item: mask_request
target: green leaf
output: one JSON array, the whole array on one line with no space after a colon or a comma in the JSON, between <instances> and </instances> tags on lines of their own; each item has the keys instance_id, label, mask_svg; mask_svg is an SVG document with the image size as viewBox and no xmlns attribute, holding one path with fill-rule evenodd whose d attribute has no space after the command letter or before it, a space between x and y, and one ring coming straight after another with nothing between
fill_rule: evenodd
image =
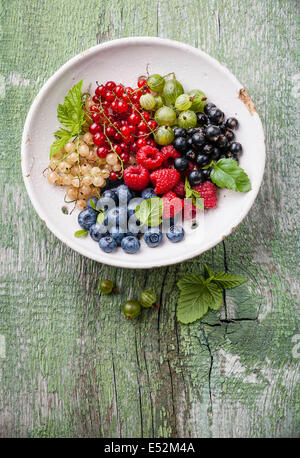
<instances>
[{"instance_id":1,"label":"green leaf","mask_svg":"<svg viewBox=\"0 0 300 458\"><path fill-rule=\"evenodd\" d=\"M91 199L89 199L89 203L92 208L96 211L98 212L101 210L98 210L93 200Z\"/></svg>"},{"instance_id":2,"label":"green leaf","mask_svg":"<svg viewBox=\"0 0 300 458\"><path fill-rule=\"evenodd\" d=\"M188 199L192 199L192 202L195 207L200 210L204 210L204 199L201 198L201 194L197 191L192 189L188 180L186 176L185 185L185 198Z\"/></svg>"},{"instance_id":3,"label":"green leaf","mask_svg":"<svg viewBox=\"0 0 300 458\"><path fill-rule=\"evenodd\" d=\"M66 130L58 131L55 133L56 137L58 137L53 143L50 148L50 159L52 158L54 154L61 150L66 143L73 137L72 133Z\"/></svg>"},{"instance_id":4,"label":"green leaf","mask_svg":"<svg viewBox=\"0 0 300 458\"><path fill-rule=\"evenodd\" d=\"M79 230L75 232L74 235L77 238L82 238L87 236L88 232L89 231L83 230Z\"/></svg>"},{"instance_id":5,"label":"green leaf","mask_svg":"<svg viewBox=\"0 0 300 458\"><path fill-rule=\"evenodd\" d=\"M71 129L73 135L80 133L82 126L84 122L84 111L82 108L83 103L82 100L81 88L82 90L83 79L79 83L74 86L68 93L65 99L63 104L59 104L57 112L57 116L59 121L65 126Z\"/></svg>"},{"instance_id":6,"label":"green leaf","mask_svg":"<svg viewBox=\"0 0 300 458\"><path fill-rule=\"evenodd\" d=\"M50 160L54 154L62 149L63 146L75 136L79 135L85 122L84 117L83 103L82 98L81 91L83 80L82 80L72 88L68 93L65 99L63 104L59 104L57 112L57 117L60 122L68 129L62 127L57 131L54 134L56 138L50 149Z\"/></svg>"},{"instance_id":7,"label":"green leaf","mask_svg":"<svg viewBox=\"0 0 300 458\"><path fill-rule=\"evenodd\" d=\"M103 211L100 211L97 217L97 223L102 224L103 224L105 217L105 215ZM97 211L99 211L98 209Z\"/></svg>"},{"instance_id":8,"label":"green leaf","mask_svg":"<svg viewBox=\"0 0 300 458\"><path fill-rule=\"evenodd\" d=\"M231 289L239 286L247 281L246 279L238 275L233 274L229 274L225 272L220 272L216 274L215 274L212 280L212 282L221 287L224 289Z\"/></svg>"},{"instance_id":9,"label":"green leaf","mask_svg":"<svg viewBox=\"0 0 300 458\"><path fill-rule=\"evenodd\" d=\"M177 283L180 290L180 295L177 308L177 317L180 322L184 324L192 323L206 314L209 308L216 310L222 306L223 300L222 290L218 285L211 283L206 283L202 275L194 274L187 274L180 280Z\"/></svg>"},{"instance_id":10,"label":"green leaf","mask_svg":"<svg viewBox=\"0 0 300 458\"><path fill-rule=\"evenodd\" d=\"M237 162L232 159L220 159L214 166L211 172L210 177L213 182L219 187L224 188L224 187L235 191L246 192L251 190L251 184L249 178L244 170L237 165Z\"/></svg>"},{"instance_id":11,"label":"green leaf","mask_svg":"<svg viewBox=\"0 0 300 458\"><path fill-rule=\"evenodd\" d=\"M158 226L162 222L163 206L163 200L158 197L153 197L155 198L145 199L139 206L138 204L135 210L135 215L142 225L146 224L151 227L154 226Z\"/></svg>"},{"instance_id":12,"label":"green leaf","mask_svg":"<svg viewBox=\"0 0 300 458\"><path fill-rule=\"evenodd\" d=\"M206 276L206 277L212 279L210 278L214 277L214 273L210 268L210 267L205 264L204 263L204 268Z\"/></svg>"}]
</instances>

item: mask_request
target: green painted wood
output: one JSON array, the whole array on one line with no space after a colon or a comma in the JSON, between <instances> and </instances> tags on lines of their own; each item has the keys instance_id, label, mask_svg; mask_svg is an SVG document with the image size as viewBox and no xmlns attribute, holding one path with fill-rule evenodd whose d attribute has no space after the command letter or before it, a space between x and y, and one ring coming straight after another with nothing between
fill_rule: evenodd
<instances>
[{"instance_id":1,"label":"green painted wood","mask_svg":"<svg viewBox=\"0 0 300 458\"><path fill-rule=\"evenodd\" d=\"M295 158L299 148L295 106L299 105L299 69L297 65L297 18L299 3L295 0L213 0L209 2L198 0L163 2L155 0L88 0L84 2L73 0L9 0L1 4L0 79L1 158L0 179L1 190L0 253L0 331L2 346L0 353L0 437L31 437L299 437L299 356L295 348L299 327L299 237L297 223L299 219L298 180ZM264 123L268 158L263 186L256 202L246 219L226 241L198 258L177 266L138 272L107 267L84 258L68 249L49 232L34 212L22 182L19 158L21 134L26 114L33 99L46 79L69 58L88 47L110 39L135 35L156 35L180 40L203 49L227 65L243 83L252 96ZM183 326L176 323L175 308L178 295L175 285L177 278L185 271L199 272L205 261L217 269L224 269L245 275L249 280L246 285L227 293L221 314L211 314L193 325ZM125 322L120 311L123 299L134 296L143 287L156 288L161 304L160 311L150 310L137 322ZM119 286L120 293L108 298L97 293L98 277L111 277ZM3 339L7 342L4 356Z\"/></svg>"}]
</instances>

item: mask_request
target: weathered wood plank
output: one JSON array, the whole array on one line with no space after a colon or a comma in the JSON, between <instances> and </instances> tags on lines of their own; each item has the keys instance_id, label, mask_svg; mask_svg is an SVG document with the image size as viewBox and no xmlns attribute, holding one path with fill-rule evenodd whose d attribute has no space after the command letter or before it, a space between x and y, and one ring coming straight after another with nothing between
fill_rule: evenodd
<instances>
[{"instance_id":1,"label":"weathered wood plank","mask_svg":"<svg viewBox=\"0 0 300 458\"><path fill-rule=\"evenodd\" d=\"M256 437L299 436L299 359L292 356L293 336L299 332L299 282L299 239L297 231L299 209L296 190L298 176L295 164L295 152L300 150L296 140L299 133L295 118L297 69L296 14L300 7L295 0L241 1L172 0L172 4L155 0L67 1L30 1L12 0L1 5L0 116L2 126L0 182L1 186L0 257L0 333L6 339L6 357L0 359L0 436L131 437L185 436L196 437ZM248 217L226 241L202 256L181 265L135 273L94 263L71 251L51 235L33 211L22 182L18 159L21 132L30 103L46 79L71 56L97 43L114 38L135 35L155 35L176 39L200 47L227 65L245 85L253 97L265 127L268 158L265 177L261 192ZM200 270L205 261L218 270L225 268L249 277L249 283L226 294L226 303L221 315L211 314L192 326L180 326L175 319L176 293L175 282L182 272ZM122 299L135 295L143 287L153 287L160 294L160 313L151 310L134 324L123 321L120 311ZM120 293L112 297L101 297L96 290L98 277L112 277L120 287Z\"/></svg>"}]
</instances>

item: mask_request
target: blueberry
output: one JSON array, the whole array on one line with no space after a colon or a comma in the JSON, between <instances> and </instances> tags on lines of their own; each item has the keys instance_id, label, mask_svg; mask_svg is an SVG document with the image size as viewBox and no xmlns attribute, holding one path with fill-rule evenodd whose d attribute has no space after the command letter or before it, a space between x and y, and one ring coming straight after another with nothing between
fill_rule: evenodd
<instances>
[{"instance_id":1,"label":"blueberry","mask_svg":"<svg viewBox=\"0 0 300 458\"><path fill-rule=\"evenodd\" d=\"M151 247L155 247L159 246L162 241L163 237L162 232L156 227L151 227L146 231L144 235L144 239L148 246Z\"/></svg>"},{"instance_id":2,"label":"blueberry","mask_svg":"<svg viewBox=\"0 0 300 458\"><path fill-rule=\"evenodd\" d=\"M217 144L220 148L223 148L228 146L228 140L226 136L227 135L220 135L218 139Z\"/></svg>"},{"instance_id":3,"label":"blueberry","mask_svg":"<svg viewBox=\"0 0 300 458\"><path fill-rule=\"evenodd\" d=\"M187 133L185 129L179 127L174 129L174 134L175 138L180 137L186 137L187 135Z\"/></svg>"},{"instance_id":4,"label":"blueberry","mask_svg":"<svg viewBox=\"0 0 300 458\"><path fill-rule=\"evenodd\" d=\"M201 171L197 170L192 170L189 175L188 179L191 186L196 186L200 184L204 181L203 178Z\"/></svg>"},{"instance_id":5,"label":"blueberry","mask_svg":"<svg viewBox=\"0 0 300 458\"><path fill-rule=\"evenodd\" d=\"M129 218L128 223L128 231L132 233L133 234L138 234L147 230L147 226L145 225L141 225L140 221L137 219L135 215L133 215Z\"/></svg>"},{"instance_id":6,"label":"blueberry","mask_svg":"<svg viewBox=\"0 0 300 458\"><path fill-rule=\"evenodd\" d=\"M211 156L210 154L211 159L216 160L218 160L220 155L220 151L219 148L215 147L212 147L211 152Z\"/></svg>"},{"instance_id":7,"label":"blueberry","mask_svg":"<svg viewBox=\"0 0 300 458\"><path fill-rule=\"evenodd\" d=\"M109 227L120 227L125 228L127 224L127 212L125 208L123 207L116 207L111 209L110 209L107 214L107 223Z\"/></svg>"},{"instance_id":8,"label":"blueberry","mask_svg":"<svg viewBox=\"0 0 300 458\"><path fill-rule=\"evenodd\" d=\"M189 130L188 128L187 135L190 136L191 136L197 132L197 129L195 128L190 128Z\"/></svg>"},{"instance_id":9,"label":"blueberry","mask_svg":"<svg viewBox=\"0 0 300 458\"><path fill-rule=\"evenodd\" d=\"M97 242L103 237L108 235L107 228L107 227L102 224L96 223L92 225L89 230L89 233L92 239Z\"/></svg>"},{"instance_id":10,"label":"blueberry","mask_svg":"<svg viewBox=\"0 0 300 458\"><path fill-rule=\"evenodd\" d=\"M106 190L108 191L104 191L103 195L101 197L98 201L97 205L97 209L107 211L115 207L118 203L118 197L115 191L113 190Z\"/></svg>"},{"instance_id":11,"label":"blueberry","mask_svg":"<svg viewBox=\"0 0 300 458\"><path fill-rule=\"evenodd\" d=\"M238 156L242 153L243 149L241 144L238 142L232 142L229 146L229 151L234 154Z\"/></svg>"},{"instance_id":12,"label":"blueberry","mask_svg":"<svg viewBox=\"0 0 300 458\"><path fill-rule=\"evenodd\" d=\"M143 199L147 199L155 197L157 197L156 192L155 194L154 189L149 187L149 188L144 189L141 194L141 196Z\"/></svg>"},{"instance_id":13,"label":"blueberry","mask_svg":"<svg viewBox=\"0 0 300 458\"><path fill-rule=\"evenodd\" d=\"M187 143L187 139L183 137L176 137L173 142L173 146L179 151L183 153L187 150L188 145Z\"/></svg>"},{"instance_id":14,"label":"blueberry","mask_svg":"<svg viewBox=\"0 0 300 458\"><path fill-rule=\"evenodd\" d=\"M176 158L174 162L174 167L178 172L182 172L187 169L188 165L188 159L185 157L179 157L181 158Z\"/></svg>"},{"instance_id":15,"label":"blueberry","mask_svg":"<svg viewBox=\"0 0 300 458\"><path fill-rule=\"evenodd\" d=\"M207 103L204 108L204 112L207 116L212 108L216 108L216 105L212 103Z\"/></svg>"},{"instance_id":16,"label":"blueberry","mask_svg":"<svg viewBox=\"0 0 300 458\"><path fill-rule=\"evenodd\" d=\"M216 108L212 108L209 112L208 115L209 119L215 124L221 124L224 118L224 114L220 109Z\"/></svg>"},{"instance_id":17,"label":"blueberry","mask_svg":"<svg viewBox=\"0 0 300 458\"><path fill-rule=\"evenodd\" d=\"M110 232L110 237L112 237L115 241L118 246L122 245L121 244L122 239L126 236L126 232L124 232L122 228L112 227L109 232Z\"/></svg>"},{"instance_id":18,"label":"blueberry","mask_svg":"<svg viewBox=\"0 0 300 458\"><path fill-rule=\"evenodd\" d=\"M109 253L113 251L117 246L117 244L115 240L110 236L104 236L106 237L102 237L99 242L99 246L104 252Z\"/></svg>"},{"instance_id":19,"label":"blueberry","mask_svg":"<svg viewBox=\"0 0 300 458\"><path fill-rule=\"evenodd\" d=\"M237 129L239 125L238 120L236 118L230 117L232 118L228 118L226 122L226 127L230 129Z\"/></svg>"},{"instance_id":20,"label":"blueberry","mask_svg":"<svg viewBox=\"0 0 300 458\"><path fill-rule=\"evenodd\" d=\"M197 117L197 122L200 126L204 126L207 125L207 121L208 121L207 117L204 113L198 112L200 113L196 113Z\"/></svg>"},{"instance_id":21,"label":"blueberry","mask_svg":"<svg viewBox=\"0 0 300 458\"><path fill-rule=\"evenodd\" d=\"M199 153L196 158L196 162L199 167L202 167L209 164L211 160L209 156L202 153Z\"/></svg>"},{"instance_id":22,"label":"blueberry","mask_svg":"<svg viewBox=\"0 0 300 458\"><path fill-rule=\"evenodd\" d=\"M211 125L207 127L205 133L207 139L212 142L217 142L218 139L221 133L220 130L221 129L217 126Z\"/></svg>"},{"instance_id":23,"label":"blueberry","mask_svg":"<svg viewBox=\"0 0 300 458\"><path fill-rule=\"evenodd\" d=\"M108 197L114 200L117 205L118 203L118 197L116 188L108 190L107 190L103 192L102 197L103 199L104 197L106 198Z\"/></svg>"},{"instance_id":24,"label":"blueberry","mask_svg":"<svg viewBox=\"0 0 300 458\"><path fill-rule=\"evenodd\" d=\"M88 199L87 206L87 207L93 209L93 207L92 207L90 202L91 200L96 208L98 202L98 198L96 197L91 197Z\"/></svg>"},{"instance_id":25,"label":"blueberry","mask_svg":"<svg viewBox=\"0 0 300 458\"><path fill-rule=\"evenodd\" d=\"M135 198L129 201L127 208L128 218L134 214L136 209L137 205L140 205L143 201L143 199L141 198Z\"/></svg>"},{"instance_id":26,"label":"blueberry","mask_svg":"<svg viewBox=\"0 0 300 458\"><path fill-rule=\"evenodd\" d=\"M185 153L185 157L189 160L195 160L196 156L196 154L195 150L191 149L190 149Z\"/></svg>"},{"instance_id":27,"label":"blueberry","mask_svg":"<svg viewBox=\"0 0 300 458\"><path fill-rule=\"evenodd\" d=\"M225 134L225 135L227 138L228 142L232 142L235 138L235 135L233 131L229 129L226 129Z\"/></svg>"},{"instance_id":28,"label":"blueberry","mask_svg":"<svg viewBox=\"0 0 300 458\"><path fill-rule=\"evenodd\" d=\"M179 226L171 226L169 230L167 231L166 235L169 240L174 243L176 243L182 240L184 236L184 231L183 227Z\"/></svg>"},{"instance_id":29,"label":"blueberry","mask_svg":"<svg viewBox=\"0 0 300 458\"><path fill-rule=\"evenodd\" d=\"M137 237L133 236L126 236L126 237L122 239L121 246L124 251L129 254L133 254L137 252L140 248L140 243Z\"/></svg>"},{"instance_id":30,"label":"blueberry","mask_svg":"<svg viewBox=\"0 0 300 458\"><path fill-rule=\"evenodd\" d=\"M132 194L127 185L121 185L117 188L116 192L118 199L119 205L121 206L125 206L132 198Z\"/></svg>"},{"instance_id":31,"label":"blueberry","mask_svg":"<svg viewBox=\"0 0 300 458\"><path fill-rule=\"evenodd\" d=\"M81 227L86 230L89 230L92 225L96 223L98 213L94 210L91 208L87 208L85 209L79 213L78 218L78 222Z\"/></svg>"},{"instance_id":32,"label":"blueberry","mask_svg":"<svg viewBox=\"0 0 300 458\"><path fill-rule=\"evenodd\" d=\"M197 148L202 147L205 143L206 142L205 135L201 132L195 132L192 137L193 145Z\"/></svg>"}]
</instances>

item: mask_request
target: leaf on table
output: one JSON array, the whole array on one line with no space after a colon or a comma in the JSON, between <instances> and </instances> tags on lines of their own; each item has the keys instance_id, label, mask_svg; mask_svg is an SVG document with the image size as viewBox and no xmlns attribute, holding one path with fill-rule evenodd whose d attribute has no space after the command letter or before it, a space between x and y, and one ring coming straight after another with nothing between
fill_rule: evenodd
<instances>
[{"instance_id":1,"label":"leaf on table","mask_svg":"<svg viewBox=\"0 0 300 458\"><path fill-rule=\"evenodd\" d=\"M247 281L246 279L238 275L226 273L227 272L220 272L216 274L215 274L212 280L212 282L216 284L224 289L231 289L237 287L241 285Z\"/></svg>"}]
</instances>

